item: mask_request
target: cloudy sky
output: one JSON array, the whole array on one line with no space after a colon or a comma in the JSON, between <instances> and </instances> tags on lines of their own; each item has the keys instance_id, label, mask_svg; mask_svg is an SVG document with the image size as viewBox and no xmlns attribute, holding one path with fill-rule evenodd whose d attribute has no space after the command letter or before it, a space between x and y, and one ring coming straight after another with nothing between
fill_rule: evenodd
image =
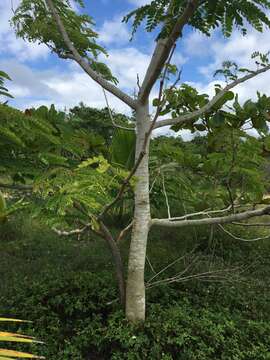
<instances>
[{"instance_id":1,"label":"cloudy sky","mask_svg":"<svg viewBox=\"0 0 270 360\"><path fill-rule=\"evenodd\" d=\"M8 22L12 14L11 3L15 8L19 0L0 0L0 69L7 72L14 80L7 84L15 99L9 103L23 109L28 107L54 103L60 108L69 108L77 104L81 101L91 106L98 107L105 107L105 101L100 87L84 74L77 65L69 61L60 60L47 49L44 45L30 44L16 38ZM113 73L120 80L120 87L132 95L136 86L137 72L142 80L154 46L154 40L151 34L140 31L131 43L129 26L121 22L122 17L137 6L150 2L146 0L85 0L86 10L96 20L96 30L100 34L99 41L108 51L109 57L103 61L108 63ZM235 31L230 39L226 40L216 31L210 39L190 29L186 29L184 36L178 44L174 62L183 69L182 80L196 86L201 90L211 94L214 82L213 73L220 65L223 60L232 60L243 66L251 66L250 57L251 53L256 50L266 53L270 48L270 31L266 30L263 34L251 30L246 37ZM241 100L256 96L256 90L270 94L270 72L248 83L236 88ZM109 98L111 106L116 110L128 113L128 109L118 100L111 96Z\"/></svg>"}]
</instances>

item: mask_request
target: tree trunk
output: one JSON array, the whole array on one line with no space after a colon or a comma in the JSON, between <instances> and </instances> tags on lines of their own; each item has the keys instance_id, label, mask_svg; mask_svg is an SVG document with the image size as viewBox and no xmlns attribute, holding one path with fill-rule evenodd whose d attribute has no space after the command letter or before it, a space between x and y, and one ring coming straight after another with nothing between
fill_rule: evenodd
<instances>
[{"instance_id":1,"label":"tree trunk","mask_svg":"<svg viewBox=\"0 0 270 360\"><path fill-rule=\"evenodd\" d=\"M145 321L145 292L144 275L147 243L150 221L149 183L149 169L148 165L149 155L149 139L145 149L144 150L145 136L149 129L150 125L149 109L148 104L139 107L136 114L137 137L136 144L136 159L140 156L141 152L145 150L145 154L135 174L136 179L135 196L135 205L133 227L130 247L128 269L126 296L126 317L132 322Z\"/></svg>"}]
</instances>

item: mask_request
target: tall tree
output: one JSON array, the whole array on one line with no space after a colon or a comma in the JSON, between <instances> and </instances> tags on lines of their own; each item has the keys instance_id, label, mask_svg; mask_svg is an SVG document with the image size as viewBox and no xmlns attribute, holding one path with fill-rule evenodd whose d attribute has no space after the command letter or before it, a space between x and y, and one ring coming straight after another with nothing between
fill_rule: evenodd
<instances>
[{"instance_id":1,"label":"tall tree","mask_svg":"<svg viewBox=\"0 0 270 360\"><path fill-rule=\"evenodd\" d=\"M106 234L110 236L108 229L104 229L104 215L123 197L132 177L136 175L135 192L135 205L129 257L126 293L126 317L133 322L145 319L145 293L144 274L148 233L152 226L182 227L209 224L224 224L270 213L270 207L222 216L226 212L220 211L221 216L215 217L205 213L199 214L207 218L192 219L192 216L158 219L151 219L149 193L149 146L152 130L166 126L174 126L178 129L189 126L204 130L210 122L218 123L226 118L221 109L225 102L232 99L234 95L229 91L239 84L252 79L256 76L269 70L270 66L267 57L261 54L256 54L259 58L258 65L255 69L240 69L232 63L225 63L221 73L225 75L228 82L224 88L216 88L216 95L212 98L196 96L196 101L183 102L181 96L190 94L191 88L177 88L176 82L169 88L165 90L165 80L172 69L170 62L178 41L182 40L184 28L188 26L210 36L213 29L220 28L225 36L230 36L234 28L240 30L244 35L247 31L246 23L260 32L270 24L267 12L270 8L270 2L266 0L187 0L156 0L133 11L125 17L125 21L133 20L133 34L141 24L145 24L146 31L158 30L154 51L136 98L132 97L121 90L107 66L98 61L98 54L105 50L97 44L97 35L93 29L93 19L85 14L77 14L70 5L69 0L22 0L12 20L18 36L30 41L37 41L45 44L62 59L71 59L81 66L82 70L95 82L129 106L135 112L136 124L136 150L134 166L124 181L117 195L95 218ZM152 90L159 82L159 97L155 100L156 112L152 118L149 111L149 101ZM159 115L172 114L171 118L159 120ZM269 118L264 114L262 120L264 124ZM82 0L74 0L82 6ZM230 210L235 210L233 205Z\"/></svg>"}]
</instances>

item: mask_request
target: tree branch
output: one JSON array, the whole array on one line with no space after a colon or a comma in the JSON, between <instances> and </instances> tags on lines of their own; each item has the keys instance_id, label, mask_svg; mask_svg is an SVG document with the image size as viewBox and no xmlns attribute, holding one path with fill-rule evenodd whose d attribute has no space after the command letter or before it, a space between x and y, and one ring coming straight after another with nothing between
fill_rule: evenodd
<instances>
[{"instance_id":1,"label":"tree branch","mask_svg":"<svg viewBox=\"0 0 270 360\"><path fill-rule=\"evenodd\" d=\"M171 221L173 221L186 220L191 217L199 216L204 215L216 214L230 211L232 209L232 205L231 205L227 207L227 208L219 210L206 210L198 212L187 214L184 215L180 217L172 217L168 219Z\"/></svg>"},{"instance_id":2,"label":"tree branch","mask_svg":"<svg viewBox=\"0 0 270 360\"><path fill-rule=\"evenodd\" d=\"M169 278L157 281L146 285L146 289L150 289L156 286L158 286L164 284L169 284L177 282L186 282L195 279L199 280L212 281L217 281L221 282L223 280L231 280L232 278L232 274L234 273L241 268L237 267L236 268L232 268L217 270L208 271L200 273L183 276L180 274L171 278Z\"/></svg>"},{"instance_id":3,"label":"tree branch","mask_svg":"<svg viewBox=\"0 0 270 360\"><path fill-rule=\"evenodd\" d=\"M262 240L268 239L270 238L270 234L266 236L260 237L249 239L244 238L240 237L237 236L232 233L228 230L223 227L223 226L219 224L218 226L219 226L221 230L231 237L236 240L239 240L245 242L254 242Z\"/></svg>"},{"instance_id":4,"label":"tree branch","mask_svg":"<svg viewBox=\"0 0 270 360\"><path fill-rule=\"evenodd\" d=\"M170 34L167 38L157 40L158 41L149 65L143 82L140 89L138 100L143 103L145 102L148 97L162 70L170 54L172 48L177 40L181 35L183 29L193 15L199 5L197 0L190 0L181 16L179 17ZM167 25L165 23L164 27Z\"/></svg>"},{"instance_id":5,"label":"tree branch","mask_svg":"<svg viewBox=\"0 0 270 360\"><path fill-rule=\"evenodd\" d=\"M197 219L191 220L187 220L173 221L170 219L154 219L151 221L151 225L154 226L175 227L196 226L208 225L221 224L228 224L237 221L242 221L254 217L266 215L270 215L270 206L260 209L256 210L252 210L240 213L230 215L221 217Z\"/></svg>"},{"instance_id":6,"label":"tree branch","mask_svg":"<svg viewBox=\"0 0 270 360\"><path fill-rule=\"evenodd\" d=\"M270 70L270 65L266 66L240 78L236 80L229 84L209 101L206 105L199 109L190 113L174 118L167 119L159 121L155 124L155 129L165 126L180 125L185 123L196 119L203 115L212 109L215 104L222 98L227 91L229 91L238 85L247 81L257 76L258 75Z\"/></svg>"},{"instance_id":7,"label":"tree branch","mask_svg":"<svg viewBox=\"0 0 270 360\"><path fill-rule=\"evenodd\" d=\"M250 223L232 222L232 225L234 225L246 227L269 227L270 225L270 223L268 222L262 223L264 222L260 223Z\"/></svg>"},{"instance_id":8,"label":"tree branch","mask_svg":"<svg viewBox=\"0 0 270 360\"><path fill-rule=\"evenodd\" d=\"M112 235L108 229L102 221L99 221L100 227L100 228L109 247L113 256L116 268L116 274L118 282L119 291L120 299L122 306L125 307L125 286L124 267L120 251Z\"/></svg>"},{"instance_id":9,"label":"tree branch","mask_svg":"<svg viewBox=\"0 0 270 360\"><path fill-rule=\"evenodd\" d=\"M54 227L55 228L52 228L53 231L60 236L66 236L79 235L83 233L92 226L90 225L92 224L86 224L84 227L68 231L62 230L60 230ZM99 233L97 234L97 233L95 234L100 235Z\"/></svg>"},{"instance_id":10,"label":"tree branch","mask_svg":"<svg viewBox=\"0 0 270 360\"><path fill-rule=\"evenodd\" d=\"M122 240L127 233L132 227L133 225L133 221L131 221L120 233L117 238L116 241L117 244L120 244Z\"/></svg>"},{"instance_id":11,"label":"tree branch","mask_svg":"<svg viewBox=\"0 0 270 360\"><path fill-rule=\"evenodd\" d=\"M54 5L52 0L45 0L46 3L54 18L58 28L60 32L67 47L72 54L67 56L64 55L60 57L69 58L75 60L88 75L96 82L108 91L114 95L125 103L133 109L136 109L138 103L128 95L102 77L101 75L93 70L88 63L79 53L71 41L62 21Z\"/></svg>"},{"instance_id":12,"label":"tree branch","mask_svg":"<svg viewBox=\"0 0 270 360\"><path fill-rule=\"evenodd\" d=\"M133 131L135 131L135 128L133 127L127 127L116 124L113 117L111 109L109 104L108 97L107 97L105 89L102 87L103 92L105 99L106 103L110 118L114 127L124 130Z\"/></svg>"},{"instance_id":13,"label":"tree branch","mask_svg":"<svg viewBox=\"0 0 270 360\"><path fill-rule=\"evenodd\" d=\"M169 201L168 196L166 191L165 182L164 175L162 172L162 181L163 191L166 203L167 211L169 220L170 218L171 220L171 213Z\"/></svg>"},{"instance_id":14,"label":"tree branch","mask_svg":"<svg viewBox=\"0 0 270 360\"><path fill-rule=\"evenodd\" d=\"M154 279L155 279L167 270L177 263L185 259L187 256L194 255L194 253L197 247L195 247L191 252L184 255L170 263L165 267L158 272L147 281L146 285L148 285L152 283Z\"/></svg>"}]
</instances>

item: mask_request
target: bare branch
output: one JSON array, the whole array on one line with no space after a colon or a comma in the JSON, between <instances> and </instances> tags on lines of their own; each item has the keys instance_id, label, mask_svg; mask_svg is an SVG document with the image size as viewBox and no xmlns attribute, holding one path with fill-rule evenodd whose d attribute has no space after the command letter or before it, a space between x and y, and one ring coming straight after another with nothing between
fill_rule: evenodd
<instances>
[{"instance_id":1,"label":"bare branch","mask_svg":"<svg viewBox=\"0 0 270 360\"><path fill-rule=\"evenodd\" d=\"M157 40L158 41L151 60L146 73L145 77L140 90L139 97L139 102L144 103L148 97L162 70L170 54L172 48L180 36L185 25L187 24L199 5L197 0L190 0L187 5L181 16L179 17L170 34L167 38ZM164 27L168 25L165 23Z\"/></svg>"},{"instance_id":2,"label":"bare branch","mask_svg":"<svg viewBox=\"0 0 270 360\"><path fill-rule=\"evenodd\" d=\"M132 227L133 225L133 221L131 221L120 233L117 239L116 238L116 243L119 244L126 234Z\"/></svg>"},{"instance_id":3,"label":"bare branch","mask_svg":"<svg viewBox=\"0 0 270 360\"><path fill-rule=\"evenodd\" d=\"M242 221L254 217L266 215L270 215L270 206L260 209L256 210L252 210L244 212L221 217L197 219L193 220L187 220L173 221L169 219L154 219L151 221L151 225L154 226L175 227L196 226L208 225L219 224L226 224L231 223L237 221Z\"/></svg>"},{"instance_id":4,"label":"bare branch","mask_svg":"<svg viewBox=\"0 0 270 360\"><path fill-rule=\"evenodd\" d=\"M158 172L153 181L151 185L149 190L149 194L151 194L157 180L159 176L159 172Z\"/></svg>"},{"instance_id":5,"label":"bare branch","mask_svg":"<svg viewBox=\"0 0 270 360\"><path fill-rule=\"evenodd\" d=\"M270 238L270 234L266 236L262 237L252 238L254 239L248 239L240 237L237 236L232 233L228 230L223 227L223 226L219 224L218 226L219 226L221 230L231 237L236 240L239 240L245 242L254 242L262 240L268 239Z\"/></svg>"},{"instance_id":6,"label":"bare branch","mask_svg":"<svg viewBox=\"0 0 270 360\"><path fill-rule=\"evenodd\" d=\"M154 269L152 264L151 264L150 260L146 254L146 259L152 272L155 274L156 274L156 273L155 269Z\"/></svg>"},{"instance_id":7,"label":"bare branch","mask_svg":"<svg viewBox=\"0 0 270 360\"><path fill-rule=\"evenodd\" d=\"M177 263L184 259L188 256L194 254L196 247L191 251L191 252L186 254L179 258L178 258L169 264L158 272L152 277L148 280L147 284L148 284L152 283L154 279L155 279L167 270Z\"/></svg>"},{"instance_id":8,"label":"bare branch","mask_svg":"<svg viewBox=\"0 0 270 360\"><path fill-rule=\"evenodd\" d=\"M162 172L162 179L163 191L165 198L167 208L168 218L171 219L171 215L170 206L167 194L165 184L164 175Z\"/></svg>"},{"instance_id":9,"label":"bare branch","mask_svg":"<svg viewBox=\"0 0 270 360\"><path fill-rule=\"evenodd\" d=\"M117 280L118 284L120 301L123 307L125 304L125 286L124 269L121 254L119 249L112 235L108 229L100 219L99 222L100 230L95 230L92 228L90 223L85 225L82 229L76 229L69 231L63 231L53 228L53 229L58 235L63 236L80 235L88 229L92 232L100 237L105 240L110 249L114 261L115 267ZM77 210L81 211L80 209Z\"/></svg>"},{"instance_id":10,"label":"bare branch","mask_svg":"<svg viewBox=\"0 0 270 360\"><path fill-rule=\"evenodd\" d=\"M266 227L270 226L270 223L269 222L261 223L246 223L236 222L232 222L232 225L234 225L246 227Z\"/></svg>"},{"instance_id":11,"label":"bare branch","mask_svg":"<svg viewBox=\"0 0 270 360\"><path fill-rule=\"evenodd\" d=\"M100 228L112 254L115 264L119 290L120 300L123 307L125 306L125 282L124 271L124 267L120 251L110 231L109 230L101 220L99 220Z\"/></svg>"},{"instance_id":12,"label":"bare branch","mask_svg":"<svg viewBox=\"0 0 270 360\"><path fill-rule=\"evenodd\" d=\"M116 124L114 120L110 106L108 101L108 97L107 97L105 89L102 87L103 92L105 99L106 103L110 118L114 127L124 130L133 131L135 131L135 128L130 127L126 127Z\"/></svg>"},{"instance_id":13,"label":"bare branch","mask_svg":"<svg viewBox=\"0 0 270 360\"><path fill-rule=\"evenodd\" d=\"M87 74L96 82L108 91L114 95L125 103L133 109L136 109L138 103L128 95L102 77L103 76L93 70L89 64L79 53L71 41L62 21L54 5L52 0L45 0L45 1L53 16L56 22L58 28L60 32L67 47L72 55L66 57L76 61Z\"/></svg>"},{"instance_id":14,"label":"bare branch","mask_svg":"<svg viewBox=\"0 0 270 360\"><path fill-rule=\"evenodd\" d=\"M167 267L160 271L162 272L159 273L155 275L157 276L152 277L152 280L149 280L146 285L147 286L151 287L154 285L158 285L164 283L174 282L175 280L180 278L192 268L192 266L196 264L199 259L199 257L198 255L194 255L188 260L190 261L189 263L185 268L175 275L169 278L152 281L155 278L166 270L170 267L177 262L177 261L171 264ZM178 260L183 259L186 257L184 256Z\"/></svg>"},{"instance_id":15,"label":"bare branch","mask_svg":"<svg viewBox=\"0 0 270 360\"><path fill-rule=\"evenodd\" d=\"M216 103L222 98L227 91L229 91L238 85L247 81L255 77L260 74L264 73L270 69L270 65L269 65L250 73L240 78L229 84L209 101L206 105L199 109L190 113L185 114L178 117L162 120L157 122L154 128L159 128L165 126L170 126L178 124L179 125L184 124L189 121L195 120L206 113L211 110Z\"/></svg>"},{"instance_id":16,"label":"bare branch","mask_svg":"<svg viewBox=\"0 0 270 360\"><path fill-rule=\"evenodd\" d=\"M208 281L223 281L227 280L228 281L232 280L232 276L231 275L236 272L240 268L229 268L231 269L212 270L200 273L183 276L182 277L183 273L181 273L171 278L160 280L149 284L145 287L148 289L164 284L168 284L178 282L184 282L189 281L193 279ZM183 271L186 272L186 269Z\"/></svg>"},{"instance_id":17,"label":"bare branch","mask_svg":"<svg viewBox=\"0 0 270 360\"><path fill-rule=\"evenodd\" d=\"M62 230L60 230L54 227L52 229L54 232L60 236L67 236L78 235L83 233L88 229L89 229L91 225L89 223L82 228L80 228L68 231Z\"/></svg>"},{"instance_id":18,"label":"bare branch","mask_svg":"<svg viewBox=\"0 0 270 360\"><path fill-rule=\"evenodd\" d=\"M139 92L141 88L139 75L137 72L137 85Z\"/></svg>"},{"instance_id":19,"label":"bare branch","mask_svg":"<svg viewBox=\"0 0 270 360\"><path fill-rule=\"evenodd\" d=\"M227 207L227 208L219 210L204 210L204 211L187 214L184 215L180 217L175 217L169 219L172 221L174 221L185 220L191 217L199 216L203 215L207 215L221 213L230 211L232 209L232 205L231 205Z\"/></svg>"},{"instance_id":20,"label":"bare branch","mask_svg":"<svg viewBox=\"0 0 270 360\"><path fill-rule=\"evenodd\" d=\"M12 13L15 14L15 10L13 0L10 1L11 9Z\"/></svg>"}]
</instances>

